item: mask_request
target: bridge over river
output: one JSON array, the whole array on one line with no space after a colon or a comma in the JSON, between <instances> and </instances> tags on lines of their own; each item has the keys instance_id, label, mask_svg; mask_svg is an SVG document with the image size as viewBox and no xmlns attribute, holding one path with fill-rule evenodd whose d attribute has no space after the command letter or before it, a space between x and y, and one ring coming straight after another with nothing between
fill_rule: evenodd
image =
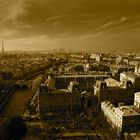
<instances>
[{"instance_id":1,"label":"bridge over river","mask_svg":"<svg viewBox=\"0 0 140 140\"><path fill-rule=\"evenodd\" d=\"M31 88L32 86L33 80L19 80L15 82L15 86L18 87L24 88L25 87Z\"/></svg>"}]
</instances>

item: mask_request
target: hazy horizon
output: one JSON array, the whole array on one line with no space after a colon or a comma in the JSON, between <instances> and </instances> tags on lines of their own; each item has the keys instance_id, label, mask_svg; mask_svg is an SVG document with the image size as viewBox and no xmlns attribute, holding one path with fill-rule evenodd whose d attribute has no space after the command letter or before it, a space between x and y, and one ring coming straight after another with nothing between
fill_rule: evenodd
<instances>
[{"instance_id":1,"label":"hazy horizon","mask_svg":"<svg viewBox=\"0 0 140 140\"><path fill-rule=\"evenodd\" d=\"M75 0L12 0L0 0L0 30L1 32L0 37L0 41L3 41L5 46L5 50L15 50L36 51L51 50L61 48L68 50L77 50L114 51L121 51L140 52L140 7L140 0Z\"/></svg>"}]
</instances>

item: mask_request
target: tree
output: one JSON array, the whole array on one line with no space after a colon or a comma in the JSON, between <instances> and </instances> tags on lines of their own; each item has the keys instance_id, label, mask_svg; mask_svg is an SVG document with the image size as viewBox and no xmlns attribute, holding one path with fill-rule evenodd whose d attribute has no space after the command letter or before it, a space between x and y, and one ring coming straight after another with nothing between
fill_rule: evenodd
<instances>
[{"instance_id":1,"label":"tree","mask_svg":"<svg viewBox=\"0 0 140 140\"><path fill-rule=\"evenodd\" d=\"M43 76L42 75L38 76L33 82L32 85L32 89L34 93L36 92L43 80Z\"/></svg>"},{"instance_id":2,"label":"tree","mask_svg":"<svg viewBox=\"0 0 140 140\"><path fill-rule=\"evenodd\" d=\"M0 139L3 140L8 140L7 131L6 127L7 123L7 119L2 119L4 120L0 120Z\"/></svg>"},{"instance_id":3,"label":"tree","mask_svg":"<svg viewBox=\"0 0 140 140\"><path fill-rule=\"evenodd\" d=\"M17 117L14 117L8 120L4 120L0 128L1 128L0 131L0 136L2 139L3 140L20 140L25 136L27 132L27 128L25 123L24 122L23 118L19 116L15 116Z\"/></svg>"}]
</instances>

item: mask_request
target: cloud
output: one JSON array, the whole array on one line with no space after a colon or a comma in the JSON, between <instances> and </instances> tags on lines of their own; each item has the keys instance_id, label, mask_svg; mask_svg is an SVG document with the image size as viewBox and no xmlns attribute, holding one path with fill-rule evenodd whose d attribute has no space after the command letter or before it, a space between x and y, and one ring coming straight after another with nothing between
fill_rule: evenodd
<instances>
[{"instance_id":1,"label":"cloud","mask_svg":"<svg viewBox=\"0 0 140 140\"><path fill-rule=\"evenodd\" d=\"M50 22L56 20L57 20L66 16L67 15L58 15L56 16L48 17L46 20L46 22Z\"/></svg>"},{"instance_id":2,"label":"cloud","mask_svg":"<svg viewBox=\"0 0 140 140\"><path fill-rule=\"evenodd\" d=\"M123 17L120 18L120 22L124 22L130 20L132 18L128 17L123 16Z\"/></svg>"},{"instance_id":3,"label":"cloud","mask_svg":"<svg viewBox=\"0 0 140 140\"><path fill-rule=\"evenodd\" d=\"M101 32L97 32L99 33L88 34L81 36L80 39L88 39L99 38L105 33Z\"/></svg>"},{"instance_id":4,"label":"cloud","mask_svg":"<svg viewBox=\"0 0 140 140\"><path fill-rule=\"evenodd\" d=\"M1 29L1 33L0 36L1 40L4 40L10 38L14 35L18 33L18 30L10 29Z\"/></svg>"},{"instance_id":5,"label":"cloud","mask_svg":"<svg viewBox=\"0 0 140 140\"><path fill-rule=\"evenodd\" d=\"M11 39L7 42L16 42L20 43L21 42L22 43L32 45L30 44L42 43L40 44L44 43L48 43L48 40L51 40L47 37L49 36L44 35L40 35L38 36L34 36L25 38Z\"/></svg>"},{"instance_id":6,"label":"cloud","mask_svg":"<svg viewBox=\"0 0 140 140\"><path fill-rule=\"evenodd\" d=\"M34 36L22 38L10 39L5 42L6 50L10 50L14 49L19 50L29 50L31 51L36 50L38 51L50 49L49 47L54 44L58 44L56 43L60 40L56 38L57 39L52 39L50 38L46 35L37 35L39 36Z\"/></svg>"},{"instance_id":7,"label":"cloud","mask_svg":"<svg viewBox=\"0 0 140 140\"><path fill-rule=\"evenodd\" d=\"M93 29L91 32L99 31L103 32L101 31L107 30L114 29L119 27L119 29L122 25L123 27L125 22L130 20L134 20L136 18L133 18L124 16L119 18L118 17L114 17L111 19L109 19L109 21ZM125 26L127 26L131 23L126 23Z\"/></svg>"},{"instance_id":8,"label":"cloud","mask_svg":"<svg viewBox=\"0 0 140 140\"><path fill-rule=\"evenodd\" d=\"M18 18L19 17L25 15L26 11L25 9L26 5L26 4L25 0L14 0L10 1L12 0L6 0L8 1L1 0L3 1L3 5L1 5L1 8L2 6L5 8L2 8L2 15L1 13L0 15L2 20L1 21L1 22L5 22L4 23L8 21L10 21L15 22Z\"/></svg>"},{"instance_id":9,"label":"cloud","mask_svg":"<svg viewBox=\"0 0 140 140\"><path fill-rule=\"evenodd\" d=\"M56 40L60 40L65 41L63 40L69 38L69 43L73 41L73 38L77 39L79 39L78 43L81 45L80 42L81 40L89 42L93 40L97 40L105 38L109 33L112 37L112 34L117 34L119 39L122 32L126 32L130 29L138 33L137 29L140 23L140 10L139 8L140 4L139 0L132 0L134 1L126 0L125 1L119 0L106 0L102 1L92 0L47 0L0 0L0 32L1 30L0 40L2 39L10 41L9 45L12 44L11 47L18 46L17 44L22 47L25 48L30 45L34 48L38 45L46 47L48 43L56 42ZM124 41L128 40L126 38ZM66 41L66 45L68 44Z\"/></svg>"},{"instance_id":10,"label":"cloud","mask_svg":"<svg viewBox=\"0 0 140 140\"><path fill-rule=\"evenodd\" d=\"M102 25L98 28L96 29L101 30L107 28L114 24L113 22L108 22Z\"/></svg>"}]
</instances>

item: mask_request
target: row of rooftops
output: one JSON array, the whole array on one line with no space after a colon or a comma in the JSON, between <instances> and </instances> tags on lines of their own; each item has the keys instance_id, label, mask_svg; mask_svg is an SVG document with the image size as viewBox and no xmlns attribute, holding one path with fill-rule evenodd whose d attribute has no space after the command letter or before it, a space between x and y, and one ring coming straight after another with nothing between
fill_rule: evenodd
<instances>
[{"instance_id":1,"label":"row of rooftops","mask_svg":"<svg viewBox=\"0 0 140 140\"><path fill-rule=\"evenodd\" d=\"M112 105L114 104L109 103L111 102L105 101L100 104L103 106L105 106L111 110L109 111L111 111L117 114L118 115L123 117L124 116L138 116L139 115L140 117L140 112L139 111L134 109L134 106L124 106L116 107Z\"/></svg>"},{"instance_id":2,"label":"row of rooftops","mask_svg":"<svg viewBox=\"0 0 140 140\"><path fill-rule=\"evenodd\" d=\"M86 75L57 75L52 77L57 78L89 78L92 77L90 78L103 77L110 77L110 75L88 75L84 74Z\"/></svg>"},{"instance_id":3,"label":"row of rooftops","mask_svg":"<svg viewBox=\"0 0 140 140\"><path fill-rule=\"evenodd\" d=\"M65 94L72 93L67 89L54 89L56 90L51 90L50 93L53 94L57 94L62 95L62 93Z\"/></svg>"},{"instance_id":4,"label":"row of rooftops","mask_svg":"<svg viewBox=\"0 0 140 140\"><path fill-rule=\"evenodd\" d=\"M134 78L140 78L140 74L132 72L126 72L121 74L124 74L129 77Z\"/></svg>"},{"instance_id":5,"label":"row of rooftops","mask_svg":"<svg viewBox=\"0 0 140 140\"><path fill-rule=\"evenodd\" d=\"M67 75L109 75L112 73L110 72L105 72L97 71L99 72L95 71L83 71L85 72L81 71L77 72L75 71L71 71L73 72L69 71L67 72L63 72L63 74L58 72L48 72L48 75L50 73L54 75L54 76Z\"/></svg>"},{"instance_id":6,"label":"row of rooftops","mask_svg":"<svg viewBox=\"0 0 140 140\"><path fill-rule=\"evenodd\" d=\"M69 79L73 78L74 81L74 78L76 82L76 79L85 78L85 79L88 78L94 78L97 79L95 78L99 79L98 78L100 79L96 81L96 84L100 85L99 86L99 87L104 84L104 86L105 86L111 89L112 88L116 88L116 89L120 88L121 89L125 89L126 87L120 82L112 78L111 79L109 75L60 75L56 76L52 76L52 78L49 78L45 81L49 84L46 85L48 85L52 84L54 87L55 79L63 78L62 79L68 78ZM106 78L105 79L105 80L102 79ZM101 79L103 80L100 80Z\"/></svg>"},{"instance_id":7,"label":"row of rooftops","mask_svg":"<svg viewBox=\"0 0 140 140\"><path fill-rule=\"evenodd\" d=\"M113 90L118 89L126 89L127 87L126 83L131 84L129 88L133 87L133 85L131 81L129 80L128 80L124 83L118 81L112 78L108 78L104 80L97 80L95 84L95 87L103 89L108 89L106 88L111 89L115 89Z\"/></svg>"},{"instance_id":8,"label":"row of rooftops","mask_svg":"<svg viewBox=\"0 0 140 140\"><path fill-rule=\"evenodd\" d=\"M76 81L70 81L69 85L68 85L67 89L56 89L55 86L54 82L49 82L52 81L52 79L50 79L48 83L48 81L47 81L44 83L40 85L40 89L43 88L44 89L43 92L46 92L44 91L48 92L48 88L51 92L52 93L56 93L54 94L59 93L57 94L64 93L74 92L72 91L76 92L80 92L79 83Z\"/></svg>"}]
</instances>

